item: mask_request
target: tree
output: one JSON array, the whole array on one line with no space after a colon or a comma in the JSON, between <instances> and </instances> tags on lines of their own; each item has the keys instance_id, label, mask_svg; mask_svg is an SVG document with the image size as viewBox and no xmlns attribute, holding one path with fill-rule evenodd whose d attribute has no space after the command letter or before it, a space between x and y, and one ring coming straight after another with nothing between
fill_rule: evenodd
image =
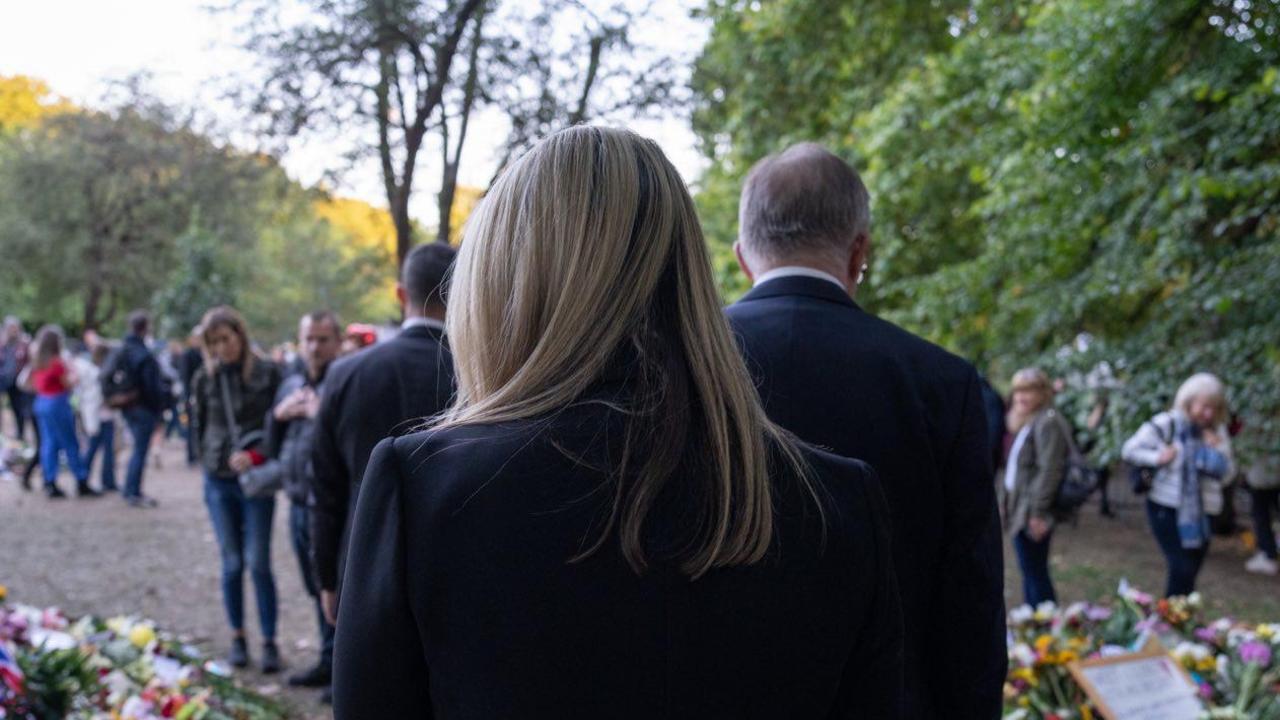
<instances>
[{"instance_id":1,"label":"tree","mask_svg":"<svg viewBox=\"0 0 1280 720\"><path fill-rule=\"evenodd\" d=\"M440 0L432 3L413 0L310 0L297 22L285 22L277 2L236 2L231 8L252 10L246 45L262 59L267 74L252 108L269 120L268 130L290 137L319 122L367 127L375 139L365 145L376 148L387 201L396 231L396 256L401 264L413 242L409 208L420 151L450 81L463 38L484 3L480 0Z\"/></svg>"},{"instance_id":2,"label":"tree","mask_svg":"<svg viewBox=\"0 0 1280 720\"><path fill-rule=\"evenodd\" d=\"M198 205L205 223L231 246L246 246L251 229L241 208L250 202L246 191L263 166L256 158L236 155L204 138L161 106L140 104L108 111L92 111L55 115L11 137L3 146L0 168L0 241L7 261L2 270L6 282L25 288L40 307L59 307L73 298L80 304L74 324L96 329L149 299L156 278L163 276L173 260L173 239L189 227Z\"/></svg>"},{"instance_id":3,"label":"tree","mask_svg":"<svg viewBox=\"0 0 1280 720\"><path fill-rule=\"evenodd\" d=\"M597 10L574 0L541 0L536 3L465 0L415 2L408 0L310 0L300 20L296 12L283 19L277 3L261 0L237 0L230 8L252 10L246 45L262 59L267 80L252 91L254 110L268 120L267 131L285 137L332 127L363 126L369 138L355 152L377 156L397 234L397 260L402 261L413 241L409 204L422 149L431 146L440 150L437 241L446 242L453 236L452 217L459 169L474 114L484 108L499 108L509 115L511 133L502 143L504 161L543 134L574 123L644 111L666 102L674 85L666 57L639 58L626 33L634 14L622 2Z\"/></svg>"},{"instance_id":4,"label":"tree","mask_svg":"<svg viewBox=\"0 0 1280 720\"><path fill-rule=\"evenodd\" d=\"M976 361L1000 380L1022 365L1037 364L1078 381L1063 401L1097 391L1085 379L1106 368L1122 386L1111 390L1112 426L1101 445L1105 460L1144 417L1166 405L1177 384L1193 371L1208 369L1223 376L1248 429L1237 445L1247 454L1280 442L1280 292L1280 79L1280 2L1043 0L1016 6L1000 3L930 3L900 27L893 3L828 3L827 18L857 17L871 28L917 28L864 47L843 34L799 25L787 2L713 5L716 28L699 64L699 128L705 152L716 161L699 200L719 247L732 243L736 188L750 162L797 139L818 139L860 166L871 191L874 215L872 272L858 299L867 306ZM832 81L795 82L822 67Z\"/></svg>"},{"instance_id":5,"label":"tree","mask_svg":"<svg viewBox=\"0 0 1280 720\"><path fill-rule=\"evenodd\" d=\"M76 110L67 100L56 97L45 81L22 75L14 76L0 76L0 134L16 131L17 129L35 124L49 115Z\"/></svg>"}]
</instances>

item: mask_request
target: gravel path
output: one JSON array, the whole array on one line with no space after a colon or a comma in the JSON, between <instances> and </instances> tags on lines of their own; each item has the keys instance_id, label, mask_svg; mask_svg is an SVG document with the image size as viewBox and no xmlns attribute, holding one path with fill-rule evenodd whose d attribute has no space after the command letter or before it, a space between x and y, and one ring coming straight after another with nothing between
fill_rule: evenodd
<instances>
[{"instance_id":1,"label":"gravel path","mask_svg":"<svg viewBox=\"0 0 1280 720\"><path fill-rule=\"evenodd\" d=\"M220 598L218 549L203 501L202 484L198 471L186 467L182 443L176 439L162 444L145 474L144 491L159 500L159 508L144 510L129 508L114 494L95 500L48 501L38 490L25 494L15 482L0 482L0 584L7 584L12 601L41 606L59 606L72 615L92 613L101 616L136 613L154 620L163 628L189 636L207 651L222 656L229 648L230 636ZM305 592L289 539L287 521L288 501L282 497L277 501L272 556L280 604L278 641L287 666L283 674L267 677L254 672L242 672L243 681L266 694L284 698L298 718L331 718L329 710L318 703L318 692L288 689L284 677L315 662L318 641L313 605ZM245 573L246 623L252 656L258 660L260 639L252 583ZM66 473L59 479L65 491L74 485ZM117 458L122 472L128 457L127 451Z\"/></svg>"}]
</instances>

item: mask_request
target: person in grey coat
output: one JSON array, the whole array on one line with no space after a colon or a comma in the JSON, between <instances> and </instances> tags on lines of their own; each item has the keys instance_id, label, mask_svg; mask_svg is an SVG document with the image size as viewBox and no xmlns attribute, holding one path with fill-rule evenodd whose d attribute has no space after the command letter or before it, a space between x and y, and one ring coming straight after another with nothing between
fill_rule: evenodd
<instances>
[{"instance_id":1,"label":"person in grey coat","mask_svg":"<svg viewBox=\"0 0 1280 720\"><path fill-rule=\"evenodd\" d=\"M1208 550L1210 536L1208 516L1220 514L1223 507L1223 487L1234 474L1230 440L1225 425L1227 410L1224 383L1210 373L1197 373L1184 382L1176 394L1173 409L1158 414L1142 425L1123 446L1122 458L1131 465L1156 469L1146 505L1149 524L1168 565L1165 596L1187 595L1194 591L1195 581Z\"/></svg>"},{"instance_id":2,"label":"person in grey coat","mask_svg":"<svg viewBox=\"0 0 1280 720\"><path fill-rule=\"evenodd\" d=\"M1057 601L1049 570L1049 548L1055 521L1054 502L1066 473L1072 446L1071 429L1064 417L1054 409L1052 385L1047 375L1039 369L1027 368L1017 372L1013 379L1013 399L1007 419L1007 428L1014 438L1004 465L997 473L997 490L1006 529L1010 534L1023 578L1024 601L1033 606L1045 601Z\"/></svg>"},{"instance_id":3,"label":"person in grey coat","mask_svg":"<svg viewBox=\"0 0 1280 720\"><path fill-rule=\"evenodd\" d=\"M267 419L267 454L281 464L284 490L290 501L289 522L292 542L307 593L314 599L320 638L320 656L316 666L289 678L289 685L305 687L324 687L326 701L332 673L334 628L325 617L320 600L319 585L311 559L311 537L309 515L311 491L314 476L312 457L315 422L325 375L330 365L339 355L342 342L341 322L333 312L322 310L307 314L300 320L298 346L305 370L290 375L283 381L276 395L276 404Z\"/></svg>"}]
</instances>

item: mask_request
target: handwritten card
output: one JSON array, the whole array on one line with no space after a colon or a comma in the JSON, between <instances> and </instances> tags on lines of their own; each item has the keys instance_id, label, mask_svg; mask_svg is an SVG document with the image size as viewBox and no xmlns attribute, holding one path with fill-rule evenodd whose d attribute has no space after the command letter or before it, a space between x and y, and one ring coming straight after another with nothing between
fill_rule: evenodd
<instances>
[{"instance_id":1,"label":"handwritten card","mask_svg":"<svg viewBox=\"0 0 1280 720\"><path fill-rule=\"evenodd\" d=\"M1141 652L1073 663L1067 667L1106 720L1197 720L1205 713L1194 684L1184 670L1157 642L1152 642Z\"/></svg>"}]
</instances>

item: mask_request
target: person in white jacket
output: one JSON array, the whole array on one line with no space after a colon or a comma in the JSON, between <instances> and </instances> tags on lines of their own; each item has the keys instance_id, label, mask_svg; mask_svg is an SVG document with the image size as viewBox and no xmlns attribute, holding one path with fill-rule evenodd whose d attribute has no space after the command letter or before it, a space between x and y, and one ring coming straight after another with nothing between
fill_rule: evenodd
<instances>
[{"instance_id":1,"label":"person in white jacket","mask_svg":"<svg viewBox=\"0 0 1280 720\"><path fill-rule=\"evenodd\" d=\"M115 411L105 405L100 381L101 369L111 351L111 345L100 340L90 345L89 356L80 355L75 360L75 367L78 379L77 387L78 407L82 426L89 439L84 457L84 465L91 470L93 461L100 449L102 456L100 475L102 492L112 492L118 489L115 479Z\"/></svg>"},{"instance_id":2,"label":"person in white jacket","mask_svg":"<svg viewBox=\"0 0 1280 720\"><path fill-rule=\"evenodd\" d=\"M1210 540L1208 516L1220 514L1223 506L1223 488L1234 472L1230 442L1225 425L1227 410L1224 383L1211 373L1198 373L1185 381L1177 392L1173 408L1150 419L1123 445L1122 456L1131 465L1156 469L1146 507L1149 524L1168 565L1165 596L1189 595L1194 589L1195 581L1207 552Z\"/></svg>"}]
</instances>

